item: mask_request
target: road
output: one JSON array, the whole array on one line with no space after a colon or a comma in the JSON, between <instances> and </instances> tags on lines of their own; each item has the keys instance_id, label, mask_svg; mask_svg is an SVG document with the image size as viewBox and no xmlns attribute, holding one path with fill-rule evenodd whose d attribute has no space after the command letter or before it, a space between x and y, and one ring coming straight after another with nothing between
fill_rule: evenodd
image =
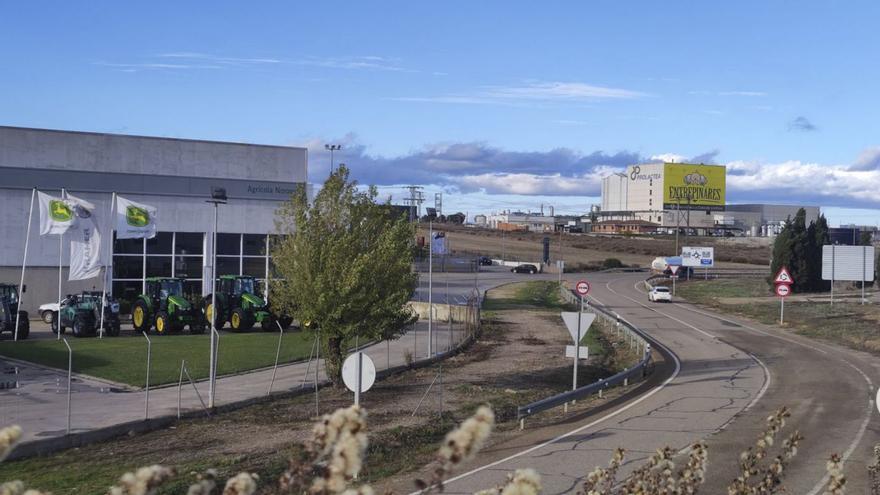
<instances>
[{"instance_id":1,"label":"road","mask_svg":"<svg viewBox=\"0 0 880 495\"><path fill-rule=\"evenodd\" d=\"M787 470L785 483L791 494L819 494L825 477L825 461L832 452L844 454L849 493L866 493L868 482L865 467L870 461L871 449L880 439L880 422L874 410L872 378L880 372L877 359L864 353L838 348L758 325L715 315L683 303L649 304L641 283L645 274L585 274L592 283L592 303L605 305L648 333L658 346L663 346L674 355L669 379L629 402L565 425L565 432L535 439L530 445L498 445L481 454L446 485L446 493L469 493L502 483L507 473L517 468L532 467L542 474L545 494L574 492L585 474L595 466L606 466L613 449L621 445L629 451L623 473L631 471L656 449L666 445L680 450L698 439L706 439L709 446L708 480L703 493L725 493L726 484L736 476L738 454L753 443L769 414L784 404L792 409L788 432L798 429L805 435L797 457Z\"/></svg>"},{"instance_id":2,"label":"road","mask_svg":"<svg viewBox=\"0 0 880 495\"><path fill-rule=\"evenodd\" d=\"M492 266L483 266L478 273L433 273L431 276L433 288L433 302L443 304L448 300L450 304L465 304L476 288L481 294L486 290L511 282L535 280L558 280L558 274L518 274L510 272L510 267ZM429 276L427 272L420 273L419 283L413 300L428 301L428 292Z\"/></svg>"}]
</instances>

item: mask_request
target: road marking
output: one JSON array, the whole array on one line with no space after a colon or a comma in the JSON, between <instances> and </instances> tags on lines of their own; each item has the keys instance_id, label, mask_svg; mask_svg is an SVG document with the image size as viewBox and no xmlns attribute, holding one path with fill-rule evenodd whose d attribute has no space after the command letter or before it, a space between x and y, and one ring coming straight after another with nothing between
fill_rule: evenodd
<instances>
[{"instance_id":1,"label":"road marking","mask_svg":"<svg viewBox=\"0 0 880 495\"><path fill-rule=\"evenodd\" d=\"M857 447L865 433L873 412L874 406L873 400L869 399L868 404L868 413L865 418L860 427L856 437L842 456L841 463L843 466ZM817 495L827 484L830 476L826 473L823 477L813 488L807 495Z\"/></svg>"},{"instance_id":2,"label":"road marking","mask_svg":"<svg viewBox=\"0 0 880 495\"><path fill-rule=\"evenodd\" d=\"M665 350L672 358L675 364L675 368L671 376L662 383L637 399L614 411L602 417L568 432L562 434L552 439L501 459L477 468L449 479L443 483L447 485L453 482L494 467L514 459L533 452L577 434L622 413L649 398L664 388L679 375L681 364L676 354L661 343L653 339L656 346ZM418 495L424 492L420 490L411 493L410 495ZM598 299L592 298L602 304Z\"/></svg>"}]
</instances>

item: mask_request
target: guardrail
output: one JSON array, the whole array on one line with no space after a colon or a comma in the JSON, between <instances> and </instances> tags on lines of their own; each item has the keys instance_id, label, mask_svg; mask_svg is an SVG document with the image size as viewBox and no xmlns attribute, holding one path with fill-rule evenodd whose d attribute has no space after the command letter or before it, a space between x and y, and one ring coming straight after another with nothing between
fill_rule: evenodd
<instances>
[{"instance_id":1,"label":"guardrail","mask_svg":"<svg viewBox=\"0 0 880 495\"><path fill-rule=\"evenodd\" d=\"M517 408L517 418L520 423L520 428L524 428L524 421L526 417L564 405L576 400L585 398L596 393L601 395L602 391L619 384L628 385L630 380L634 378L643 378L651 362L651 347L639 329L624 320L617 314L595 305L588 305L598 316L614 325L618 334L622 332L630 346L634 347L642 353L642 358L637 364L605 379L601 379L588 385L566 392L551 396ZM571 303L580 303L579 298L571 291L560 284L560 293L564 300Z\"/></svg>"}]
</instances>

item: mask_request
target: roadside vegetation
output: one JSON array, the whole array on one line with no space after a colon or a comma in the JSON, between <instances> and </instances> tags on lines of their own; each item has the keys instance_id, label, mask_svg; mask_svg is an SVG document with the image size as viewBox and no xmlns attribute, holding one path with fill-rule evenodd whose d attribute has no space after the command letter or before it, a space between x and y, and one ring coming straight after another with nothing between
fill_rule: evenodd
<instances>
[{"instance_id":1,"label":"roadside vegetation","mask_svg":"<svg viewBox=\"0 0 880 495\"><path fill-rule=\"evenodd\" d=\"M144 387L146 374L147 342L142 336L129 337L67 339L73 351L73 371L95 377L136 387ZM186 361L187 369L194 380L208 377L210 335L185 335L152 336L151 386L178 382L182 359ZM221 333L218 356L218 375L232 374L273 366L279 337L278 333L254 331L245 333ZM63 342L52 339L0 342L0 355L64 370L68 368L68 352ZM285 363L307 359L313 346L314 333L306 331L289 331L284 333L279 362Z\"/></svg>"}]
</instances>

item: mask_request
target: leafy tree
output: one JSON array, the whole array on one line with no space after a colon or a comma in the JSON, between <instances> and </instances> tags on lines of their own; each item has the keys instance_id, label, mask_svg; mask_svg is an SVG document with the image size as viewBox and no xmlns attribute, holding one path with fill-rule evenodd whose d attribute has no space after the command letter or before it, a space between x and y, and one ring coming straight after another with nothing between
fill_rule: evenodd
<instances>
[{"instance_id":1,"label":"leafy tree","mask_svg":"<svg viewBox=\"0 0 880 495\"><path fill-rule=\"evenodd\" d=\"M827 221L823 214L816 221L806 224L806 211L802 208L797 211L794 219L788 219L774 243L770 282L782 266L786 266L791 274L793 281L793 289L798 292L811 292L829 290L830 282L822 280L821 276L822 260L822 246L830 243Z\"/></svg>"},{"instance_id":2,"label":"leafy tree","mask_svg":"<svg viewBox=\"0 0 880 495\"><path fill-rule=\"evenodd\" d=\"M362 342L372 339L397 337L418 318L406 305L415 287L416 277L412 270L414 228L403 215L396 215L389 205L376 203L377 192L374 186L363 192L358 191L356 182L349 180L349 170L341 165L323 185L312 204L308 203L304 187L300 188L276 213L276 228L283 238L272 253L279 278L273 285L273 303L307 323L319 334L328 377L336 384L341 383L341 367L349 346L353 345L356 337Z\"/></svg>"},{"instance_id":3,"label":"leafy tree","mask_svg":"<svg viewBox=\"0 0 880 495\"><path fill-rule=\"evenodd\" d=\"M792 231L792 220L788 218L779 234L775 238L772 251L771 272L767 282L773 284L773 278L783 266L788 267L790 271L792 267L793 250Z\"/></svg>"}]
</instances>

